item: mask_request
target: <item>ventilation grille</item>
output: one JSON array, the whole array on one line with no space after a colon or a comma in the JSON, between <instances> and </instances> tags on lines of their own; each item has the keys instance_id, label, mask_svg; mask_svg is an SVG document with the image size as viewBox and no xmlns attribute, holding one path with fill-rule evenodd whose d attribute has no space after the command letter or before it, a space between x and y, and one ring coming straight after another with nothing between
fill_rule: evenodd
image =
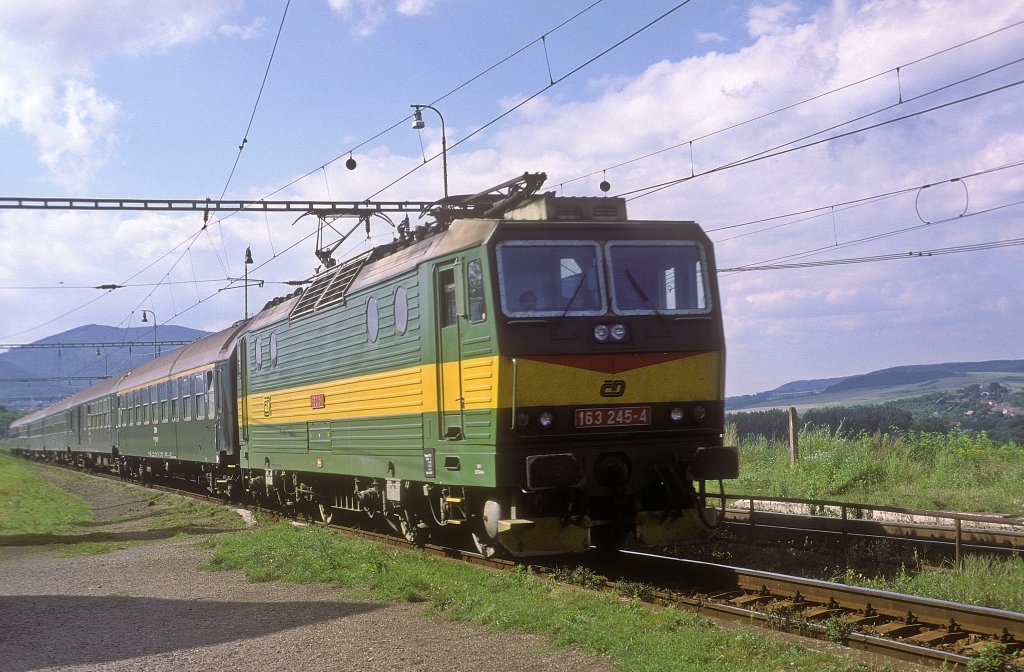
<instances>
[{"instance_id":1,"label":"ventilation grille","mask_svg":"<svg viewBox=\"0 0 1024 672\"><path fill-rule=\"evenodd\" d=\"M372 250L349 260L339 266L324 273L316 278L298 301L290 316L291 320L305 317L327 307L343 304L348 289L359 272L370 259Z\"/></svg>"}]
</instances>

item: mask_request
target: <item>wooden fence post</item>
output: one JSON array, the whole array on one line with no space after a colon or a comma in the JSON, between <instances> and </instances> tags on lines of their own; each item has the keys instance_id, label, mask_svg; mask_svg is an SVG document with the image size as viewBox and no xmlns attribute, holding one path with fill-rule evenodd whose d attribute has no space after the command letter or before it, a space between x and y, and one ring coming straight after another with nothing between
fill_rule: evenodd
<instances>
[{"instance_id":1,"label":"wooden fence post","mask_svg":"<svg viewBox=\"0 0 1024 672\"><path fill-rule=\"evenodd\" d=\"M791 465L795 465L799 461L798 438L798 422L797 409L794 407L789 407L789 439L790 457Z\"/></svg>"}]
</instances>

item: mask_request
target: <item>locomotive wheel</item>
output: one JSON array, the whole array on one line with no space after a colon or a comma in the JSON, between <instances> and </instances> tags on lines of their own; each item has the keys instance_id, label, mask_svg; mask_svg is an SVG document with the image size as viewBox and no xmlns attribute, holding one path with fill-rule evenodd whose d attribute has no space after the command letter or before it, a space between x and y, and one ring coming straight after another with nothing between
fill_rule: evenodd
<instances>
[{"instance_id":1,"label":"locomotive wheel","mask_svg":"<svg viewBox=\"0 0 1024 672\"><path fill-rule=\"evenodd\" d=\"M591 541L591 545L599 551L604 552L613 552L619 549L627 539L631 529L627 525L613 524L598 526L590 528Z\"/></svg>"},{"instance_id":2,"label":"locomotive wheel","mask_svg":"<svg viewBox=\"0 0 1024 672\"><path fill-rule=\"evenodd\" d=\"M424 537L424 530L420 528L418 524L411 515L407 509L401 513L401 519L399 525L401 533L407 541L415 545L419 545Z\"/></svg>"},{"instance_id":3,"label":"locomotive wheel","mask_svg":"<svg viewBox=\"0 0 1024 672\"><path fill-rule=\"evenodd\" d=\"M495 541L489 539L485 533L479 532L473 532L471 535L474 546L481 555L486 558L494 557L497 553L497 546Z\"/></svg>"}]
</instances>

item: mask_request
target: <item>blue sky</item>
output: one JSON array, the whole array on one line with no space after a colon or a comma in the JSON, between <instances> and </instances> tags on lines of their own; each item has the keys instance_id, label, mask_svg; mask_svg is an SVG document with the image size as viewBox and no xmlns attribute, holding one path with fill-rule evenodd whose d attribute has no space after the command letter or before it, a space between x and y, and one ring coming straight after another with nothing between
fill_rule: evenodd
<instances>
[{"instance_id":1,"label":"blue sky","mask_svg":"<svg viewBox=\"0 0 1024 672\"><path fill-rule=\"evenodd\" d=\"M527 171L548 173L547 188L568 195L597 195L602 177L628 198L632 218L695 219L711 232L722 268L771 267L720 275L726 321L729 394L751 393L799 379L850 375L901 364L1023 357L1024 307L1020 241L1024 233L1024 101L1024 23L1024 2L933 0L734 2L467 0L294 0L289 7L259 103L253 112L287 2L232 0L6 0L0 10L0 196L175 198L278 198L433 200L441 194L441 162L422 163L440 149L439 123L429 111L422 133L409 126L410 103L435 103L446 117L451 193L472 193ZM216 291L241 273L245 246L251 246L257 263L250 273L269 282L248 297L254 306L288 290L275 282L307 277L314 267L311 217L238 215L215 220L204 234L201 214L0 211L0 343L27 342L87 323L139 326L142 309L155 311L160 321L213 330L242 317L241 291ZM380 227L343 245L348 253L391 239L391 229ZM669 15L593 62L585 63L668 11ZM107 283L131 285L112 292L78 289ZM343 166L351 150L359 165L353 172ZM441 96L512 56L449 96ZM683 180L655 193L647 186ZM529 97L531 101L476 132Z\"/></svg>"}]
</instances>

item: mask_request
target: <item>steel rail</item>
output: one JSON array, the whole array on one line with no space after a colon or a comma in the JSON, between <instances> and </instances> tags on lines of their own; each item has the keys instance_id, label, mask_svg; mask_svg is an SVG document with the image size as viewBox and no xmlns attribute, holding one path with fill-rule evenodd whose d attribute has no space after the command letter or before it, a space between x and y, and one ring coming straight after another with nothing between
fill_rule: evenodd
<instances>
[{"instance_id":1,"label":"steel rail","mask_svg":"<svg viewBox=\"0 0 1024 672\"><path fill-rule=\"evenodd\" d=\"M805 621L804 626L824 632L823 622L832 616L842 619L853 628L846 637L847 643L861 649L910 660L927 660L933 663L965 666L969 660L966 652L979 650L987 641L1009 645L1019 657L1024 651L1024 613L958 603L869 588L685 559L663 557L632 551L619 551L649 563L667 563L675 571L659 572L664 578L658 582L667 585L681 574L688 578L699 577L697 588L689 591L679 586L662 589L658 601L679 602L728 618L754 619L771 625L797 614Z\"/></svg>"}]
</instances>

